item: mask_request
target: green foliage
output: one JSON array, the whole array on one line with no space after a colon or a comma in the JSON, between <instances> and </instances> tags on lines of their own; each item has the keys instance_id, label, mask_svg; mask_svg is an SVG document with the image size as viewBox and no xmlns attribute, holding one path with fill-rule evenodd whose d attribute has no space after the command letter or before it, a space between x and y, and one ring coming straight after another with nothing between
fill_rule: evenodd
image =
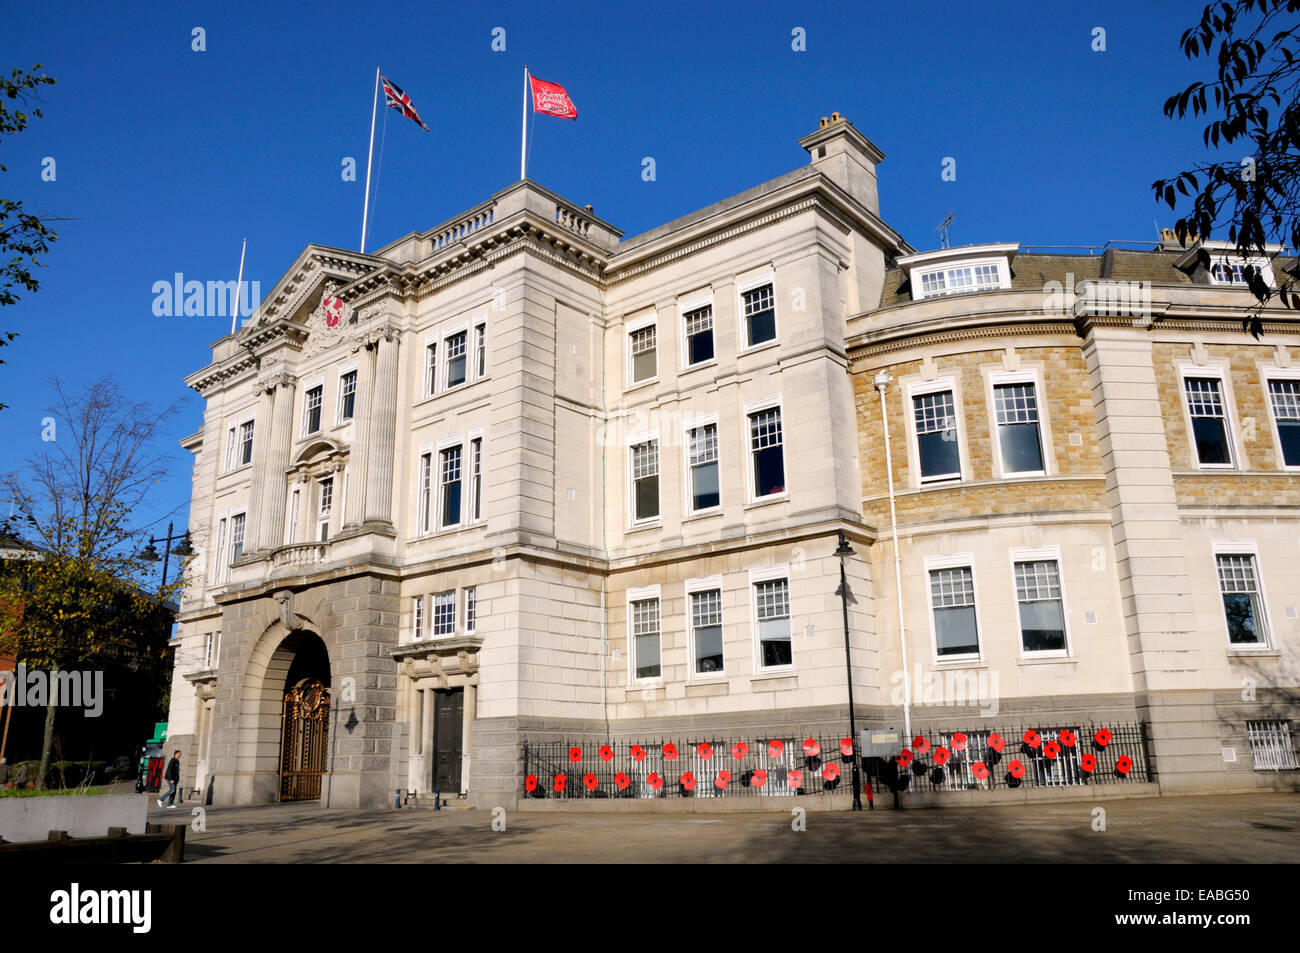
<instances>
[{"instance_id":1,"label":"green foliage","mask_svg":"<svg viewBox=\"0 0 1300 953\"><path fill-rule=\"evenodd\" d=\"M1267 244L1286 244L1293 250L1300 248L1300 80L1300 0L1238 0L1205 5L1199 23L1182 34L1181 47L1188 58L1214 57L1218 77L1212 82L1196 81L1164 102L1164 114L1171 118L1206 117L1202 140L1208 149L1237 145L1244 152L1241 161L1203 163L1152 184L1156 198L1176 210L1180 196L1192 199L1192 208L1175 222L1175 233L1185 245L1189 236L1210 237L1217 226L1227 223L1229 237L1245 260L1267 258ZM1276 274L1278 289L1272 289L1254 267L1247 269L1248 286L1258 302L1242 323L1257 339L1262 332L1261 308L1276 296L1285 306L1300 307L1300 296L1293 294L1296 274ZM1204 267L1210 267L1210 256L1203 248L1199 256Z\"/></svg>"}]
</instances>

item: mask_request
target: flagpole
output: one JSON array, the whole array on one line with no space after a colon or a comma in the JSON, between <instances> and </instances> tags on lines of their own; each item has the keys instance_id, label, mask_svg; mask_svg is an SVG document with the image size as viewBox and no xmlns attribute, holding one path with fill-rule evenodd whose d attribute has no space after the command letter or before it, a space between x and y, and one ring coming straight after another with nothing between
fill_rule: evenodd
<instances>
[{"instance_id":1,"label":"flagpole","mask_svg":"<svg viewBox=\"0 0 1300 953\"><path fill-rule=\"evenodd\" d=\"M525 63L524 70L524 92L522 118L521 133L521 167L520 180L523 181L526 177L526 137L529 93L528 86L528 68Z\"/></svg>"},{"instance_id":2,"label":"flagpole","mask_svg":"<svg viewBox=\"0 0 1300 953\"><path fill-rule=\"evenodd\" d=\"M232 317L231 332L232 336L236 330L236 325L239 314L240 293L242 288L242 274L244 267L246 247L247 241L245 236L243 242L237 282L237 286L232 307Z\"/></svg>"},{"instance_id":3,"label":"flagpole","mask_svg":"<svg viewBox=\"0 0 1300 953\"><path fill-rule=\"evenodd\" d=\"M377 65L376 72L374 95L372 105L372 122L370 132L365 193L363 212L363 218L360 251L364 254L366 239L368 213L368 208L371 174L371 164L373 156L373 144L377 106L377 99L380 76L380 69Z\"/></svg>"}]
</instances>

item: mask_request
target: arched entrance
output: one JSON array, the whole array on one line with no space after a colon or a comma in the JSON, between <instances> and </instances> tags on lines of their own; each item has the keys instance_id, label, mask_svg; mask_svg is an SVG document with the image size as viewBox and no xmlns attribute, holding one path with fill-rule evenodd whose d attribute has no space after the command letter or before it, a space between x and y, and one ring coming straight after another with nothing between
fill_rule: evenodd
<instances>
[{"instance_id":1,"label":"arched entrance","mask_svg":"<svg viewBox=\"0 0 1300 953\"><path fill-rule=\"evenodd\" d=\"M280 797L282 801L319 799L326 763L330 702L329 689L316 678L304 678L286 692L284 698L281 756Z\"/></svg>"}]
</instances>

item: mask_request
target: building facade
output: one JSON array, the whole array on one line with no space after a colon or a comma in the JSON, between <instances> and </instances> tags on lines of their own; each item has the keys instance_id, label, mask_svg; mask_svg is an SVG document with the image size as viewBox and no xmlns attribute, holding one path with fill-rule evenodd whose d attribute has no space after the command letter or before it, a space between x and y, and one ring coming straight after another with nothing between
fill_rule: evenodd
<instances>
[{"instance_id":1,"label":"building facade","mask_svg":"<svg viewBox=\"0 0 1300 953\"><path fill-rule=\"evenodd\" d=\"M197 786L221 804L316 796L332 806L391 804L394 790L466 795L474 805L509 804L524 791L523 746L685 732L735 739L845 733L850 679L860 724L902 727L971 712L921 689L925 676L959 671L988 687L982 698L1021 719L1130 719L1150 726L1152 767L1168 790L1253 786L1287 776L1251 771L1251 736L1282 737L1296 713L1300 586L1299 321L1271 308L1263 344L1240 331L1250 298L1227 256L1209 272L1182 248L1060 257L996 245L919 254L880 219L876 147L837 114L800 141L811 162L795 171L634 238L528 180L432 230L409 235L369 255L309 245L242 330L215 343L211 364L186 380L206 400L203 428L183 443L195 457L191 530L197 550L182 605L170 729ZM837 542L842 531L857 554L843 561L851 598L841 602Z\"/></svg>"}]
</instances>

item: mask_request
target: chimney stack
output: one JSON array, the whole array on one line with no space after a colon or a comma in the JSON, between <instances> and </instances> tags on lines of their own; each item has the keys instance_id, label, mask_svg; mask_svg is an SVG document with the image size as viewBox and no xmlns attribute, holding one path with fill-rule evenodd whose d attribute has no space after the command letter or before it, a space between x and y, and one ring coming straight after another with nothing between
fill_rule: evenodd
<instances>
[{"instance_id":1,"label":"chimney stack","mask_svg":"<svg viewBox=\"0 0 1300 953\"><path fill-rule=\"evenodd\" d=\"M799 144L810 154L812 164L828 178L874 214L879 214L879 207L875 165L884 159L883 153L838 112L832 112L830 117L821 117L817 130L799 140Z\"/></svg>"}]
</instances>

